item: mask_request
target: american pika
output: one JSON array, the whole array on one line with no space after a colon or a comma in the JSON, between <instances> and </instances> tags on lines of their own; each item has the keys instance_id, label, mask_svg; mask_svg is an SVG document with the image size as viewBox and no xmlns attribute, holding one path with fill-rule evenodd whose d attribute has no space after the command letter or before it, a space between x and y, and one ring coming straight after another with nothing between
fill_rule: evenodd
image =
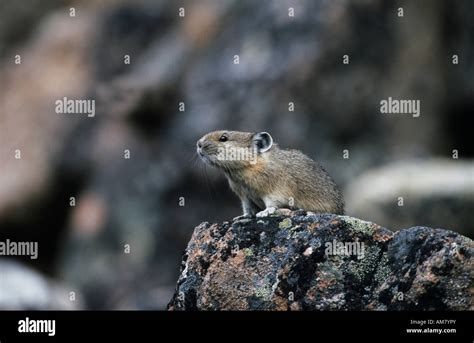
<instances>
[{"instance_id":1,"label":"american pika","mask_svg":"<svg viewBox=\"0 0 474 343\"><path fill-rule=\"evenodd\" d=\"M298 150L281 150L268 132L260 132L256 133L233 131L214 131L203 136L197 143L197 153L204 162L220 169L225 173L231 188L239 197L242 203L244 216L265 215L277 208L303 209L319 213L326 213L343 214L344 206L342 194L327 172L317 163Z\"/></svg>"}]
</instances>

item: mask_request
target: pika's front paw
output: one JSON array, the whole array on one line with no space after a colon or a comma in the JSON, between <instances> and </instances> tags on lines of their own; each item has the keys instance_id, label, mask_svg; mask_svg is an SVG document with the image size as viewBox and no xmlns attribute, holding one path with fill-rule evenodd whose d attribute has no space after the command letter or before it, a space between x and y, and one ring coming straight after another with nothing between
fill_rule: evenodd
<instances>
[{"instance_id":1,"label":"pika's front paw","mask_svg":"<svg viewBox=\"0 0 474 343\"><path fill-rule=\"evenodd\" d=\"M243 219L248 219L252 217L250 214L244 214L233 218L233 221L235 221Z\"/></svg>"},{"instance_id":2,"label":"pika's front paw","mask_svg":"<svg viewBox=\"0 0 474 343\"><path fill-rule=\"evenodd\" d=\"M256 216L257 217L261 218L262 217L268 217L270 215L275 213L276 209L275 207L269 207L264 210L257 213Z\"/></svg>"}]
</instances>

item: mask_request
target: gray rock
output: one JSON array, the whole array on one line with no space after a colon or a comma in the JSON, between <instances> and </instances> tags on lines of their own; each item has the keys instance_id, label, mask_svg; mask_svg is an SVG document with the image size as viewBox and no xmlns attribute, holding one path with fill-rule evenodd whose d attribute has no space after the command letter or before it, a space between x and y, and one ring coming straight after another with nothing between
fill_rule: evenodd
<instances>
[{"instance_id":1,"label":"gray rock","mask_svg":"<svg viewBox=\"0 0 474 343\"><path fill-rule=\"evenodd\" d=\"M30 268L24 265L14 261L2 260L0 263L0 310L67 310L82 309L82 304L81 297L77 290L68 287L51 280ZM72 298L70 292L75 292Z\"/></svg>"},{"instance_id":2,"label":"gray rock","mask_svg":"<svg viewBox=\"0 0 474 343\"><path fill-rule=\"evenodd\" d=\"M300 210L286 215L279 213L264 220L254 219L248 222L237 221L221 224L202 223L196 228L183 257L181 272L174 295L169 305L169 310L473 310L472 293L474 270L474 244L472 240L451 231L421 227L415 227L394 233L375 224L350 217L325 214L320 215L310 214Z\"/></svg>"},{"instance_id":3,"label":"gray rock","mask_svg":"<svg viewBox=\"0 0 474 343\"><path fill-rule=\"evenodd\" d=\"M430 159L404 161L369 170L353 179L344 190L347 213L362 218L366 218L396 230L409 227L414 223L421 223L426 226L443 227L471 237L474 232L474 179L474 162L467 160ZM403 198L403 203L399 202L399 197Z\"/></svg>"}]
</instances>

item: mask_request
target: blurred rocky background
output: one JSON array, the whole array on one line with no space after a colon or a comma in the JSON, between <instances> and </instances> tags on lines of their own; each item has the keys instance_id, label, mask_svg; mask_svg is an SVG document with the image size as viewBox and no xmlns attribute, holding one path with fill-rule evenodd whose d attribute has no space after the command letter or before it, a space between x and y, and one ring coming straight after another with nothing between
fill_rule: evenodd
<instances>
[{"instance_id":1,"label":"blurred rocky background","mask_svg":"<svg viewBox=\"0 0 474 343\"><path fill-rule=\"evenodd\" d=\"M344 190L349 214L395 230L418 225L454 230L468 237L474 237L474 149L469 122L474 111L474 2L467 0L384 1L380 0L342 1L295 0L99 1L1 0L0 11L0 240L39 241L39 259L0 257L0 289L12 290L0 300L0 308L164 309L171 297L178 276L181 256L195 226L203 221L220 222L240 214L240 203L228 188L224 177L195 159L195 141L205 133L220 128L249 131L268 130L282 147L298 148L322 163ZM389 98L421 100L421 116L417 118L404 114L380 114L380 100ZM55 113L55 101L63 98L96 100L96 116ZM22 276L32 288L22 291L14 286ZM70 305L70 292L77 294L77 300ZM349 64L343 64L343 55L349 55ZM20 150L22 159L15 159L15 151ZM130 159L124 158L124 150L130 150ZM458 55L459 64L453 64L453 55ZM130 56L130 64L124 63L126 54Z\"/></svg>"}]
</instances>

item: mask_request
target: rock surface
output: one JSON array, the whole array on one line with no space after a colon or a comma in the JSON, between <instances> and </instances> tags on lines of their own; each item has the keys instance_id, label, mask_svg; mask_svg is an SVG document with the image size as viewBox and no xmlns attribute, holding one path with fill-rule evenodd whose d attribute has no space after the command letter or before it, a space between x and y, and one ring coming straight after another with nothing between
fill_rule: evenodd
<instances>
[{"instance_id":1,"label":"rock surface","mask_svg":"<svg viewBox=\"0 0 474 343\"><path fill-rule=\"evenodd\" d=\"M0 310L79 310L83 309L82 297L76 289L49 279L40 273L23 264L16 261L2 259L0 262Z\"/></svg>"},{"instance_id":2,"label":"rock surface","mask_svg":"<svg viewBox=\"0 0 474 343\"><path fill-rule=\"evenodd\" d=\"M243 219L217 224L202 223L196 228L183 257L181 275L178 281L176 291L168 307L171 310L473 310L472 296L474 269L474 245L473 241L452 231L422 227L412 227L395 233L378 225L355 218L328 214L318 215L303 211L279 210L275 215L261 219L257 218Z\"/></svg>"},{"instance_id":3,"label":"rock surface","mask_svg":"<svg viewBox=\"0 0 474 343\"><path fill-rule=\"evenodd\" d=\"M374 168L354 177L344 190L344 197L347 204L346 213L350 215L357 213L357 217L369 218L373 221L395 230L409 226L413 223L421 223L425 226L448 227L463 235L472 237L474 230L474 213L472 209L474 205L474 160L460 160L433 158L434 159L414 160L388 164L378 168Z\"/></svg>"}]
</instances>

